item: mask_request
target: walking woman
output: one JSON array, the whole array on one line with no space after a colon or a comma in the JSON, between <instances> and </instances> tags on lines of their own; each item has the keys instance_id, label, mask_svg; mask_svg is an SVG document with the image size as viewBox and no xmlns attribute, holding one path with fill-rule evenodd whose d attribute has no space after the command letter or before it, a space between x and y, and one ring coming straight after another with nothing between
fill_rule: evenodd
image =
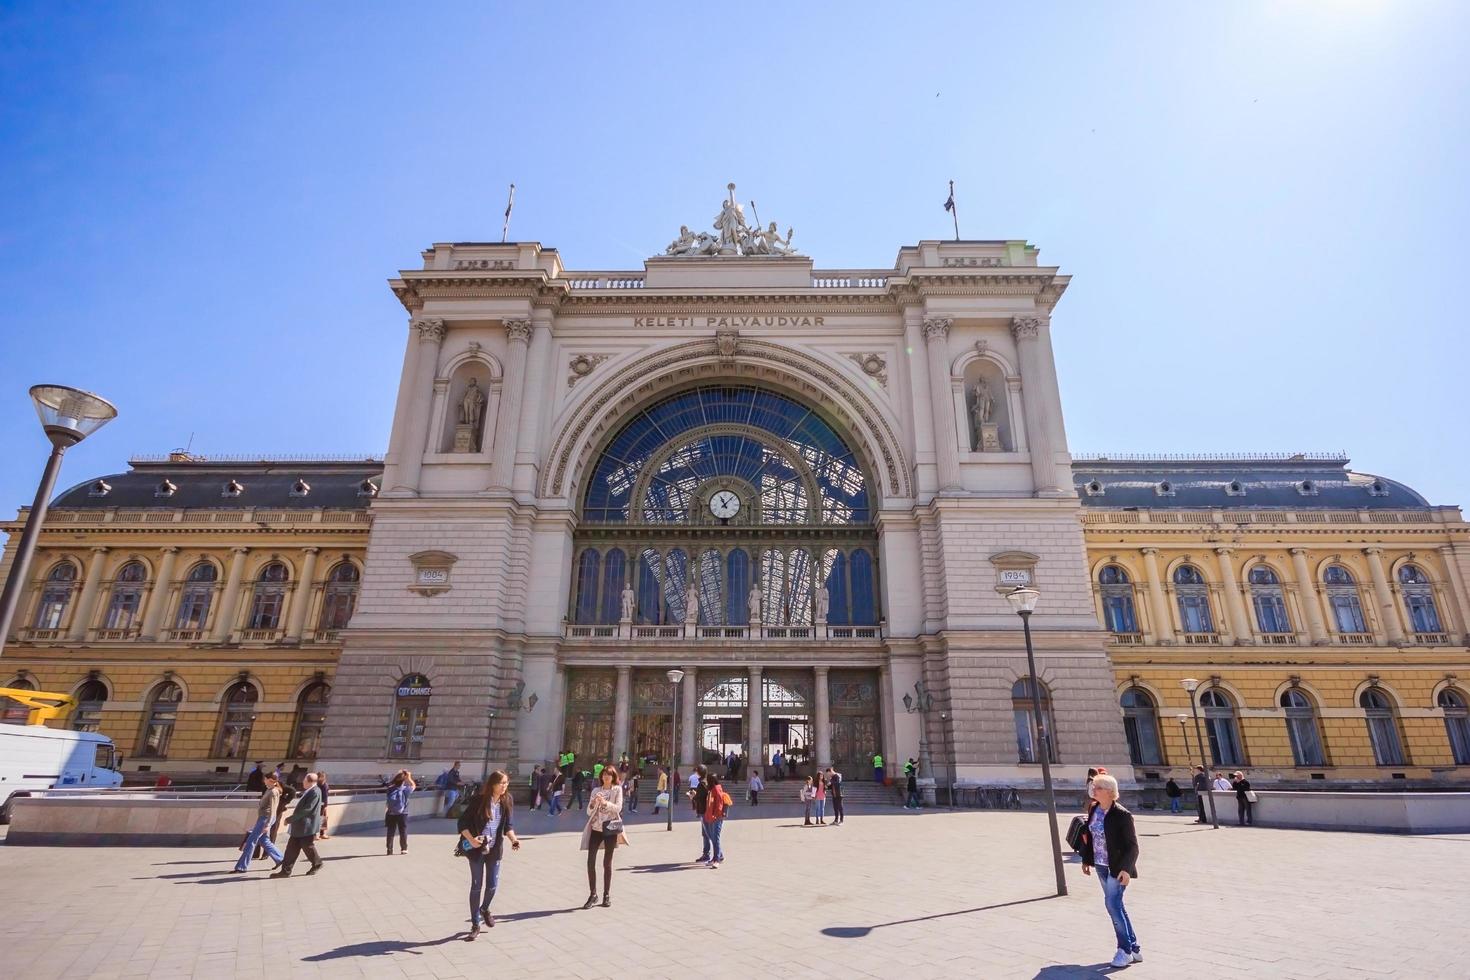
<instances>
[{"instance_id":1,"label":"walking woman","mask_svg":"<svg viewBox=\"0 0 1470 980\"><path fill-rule=\"evenodd\" d=\"M407 821L409 796L417 787L409 770L403 769L396 773L387 792L385 819L386 835L386 852L390 857L393 853L393 837L396 829L399 838L401 854L407 854Z\"/></svg>"},{"instance_id":2,"label":"walking woman","mask_svg":"<svg viewBox=\"0 0 1470 980\"><path fill-rule=\"evenodd\" d=\"M825 825L826 799L826 793L827 785L822 773L818 771L815 776L813 785L817 825Z\"/></svg>"},{"instance_id":3,"label":"walking woman","mask_svg":"<svg viewBox=\"0 0 1470 980\"><path fill-rule=\"evenodd\" d=\"M812 826L813 807L816 796L811 777L807 777L800 791L800 797L804 806L804 826Z\"/></svg>"},{"instance_id":4,"label":"walking woman","mask_svg":"<svg viewBox=\"0 0 1470 980\"><path fill-rule=\"evenodd\" d=\"M461 839L460 850L468 859L471 875L469 902L472 928L465 941L473 941L480 933L482 920L486 928L496 925L489 908L498 889L504 840L510 839L512 850L519 850L520 843L512 827L513 798L508 791L509 777L505 772L497 770L489 775L483 789L472 798L459 817L458 826Z\"/></svg>"},{"instance_id":5,"label":"walking woman","mask_svg":"<svg viewBox=\"0 0 1470 980\"><path fill-rule=\"evenodd\" d=\"M596 879L596 860L599 849L603 849L603 887L601 907L611 907L610 890L614 850L620 842L626 844L622 821L623 791L618 782L618 773L614 767L604 767L599 776L599 785L593 789L587 807L588 819L583 831L581 848L587 851L587 874L590 894L583 908L588 909L598 903Z\"/></svg>"},{"instance_id":6,"label":"walking woman","mask_svg":"<svg viewBox=\"0 0 1470 980\"><path fill-rule=\"evenodd\" d=\"M1250 783L1242 771L1235 771L1232 775L1232 785L1236 794L1238 810L1238 822L1240 826L1253 825L1253 806L1256 794L1252 791Z\"/></svg>"},{"instance_id":7,"label":"walking woman","mask_svg":"<svg viewBox=\"0 0 1470 980\"><path fill-rule=\"evenodd\" d=\"M712 773L707 776L708 792L703 822L707 830L706 836L711 846L711 858L705 867L718 870L724 859L722 847L722 830L727 808L733 803L732 799L720 784L720 778Z\"/></svg>"},{"instance_id":8,"label":"walking woman","mask_svg":"<svg viewBox=\"0 0 1470 980\"><path fill-rule=\"evenodd\" d=\"M265 854L269 856L278 870L283 860L283 856L266 834L268 828L274 816L276 807L282 792L277 777L274 771L263 775L264 790L258 801L257 819L247 836L241 850L241 855L233 869L233 873L246 873L257 845L263 848Z\"/></svg>"},{"instance_id":9,"label":"walking woman","mask_svg":"<svg viewBox=\"0 0 1470 980\"><path fill-rule=\"evenodd\" d=\"M1087 828L1081 852L1084 874L1091 875L1095 868L1104 894L1105 906L1112 922L1118 947L1110 965L1118 969L1142 961L1141 949L1124 904L1124 893L1127 886L1137 874L1136 864L1139 848L1132 814L1117 802L1119 790L1116 778L1107 774L1098 774L1092 783L1093 801L1088 807Z\"/></svg>"}]
</instances>

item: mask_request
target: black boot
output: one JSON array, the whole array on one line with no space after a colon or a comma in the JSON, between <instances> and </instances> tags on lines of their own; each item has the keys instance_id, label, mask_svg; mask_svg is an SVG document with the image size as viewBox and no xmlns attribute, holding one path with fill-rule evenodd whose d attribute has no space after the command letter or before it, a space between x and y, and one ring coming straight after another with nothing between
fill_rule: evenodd
<instances>
[{"instance_id":1,"label":"black boot","mask_svg":"<svg viewBox=\"0 0 1470 980\"><path fill-rule=\"evenodd\" d=\"M592 908L598 902L598 896L593 892L582 907L584 910Z\"/></svg>"}]
</instances>

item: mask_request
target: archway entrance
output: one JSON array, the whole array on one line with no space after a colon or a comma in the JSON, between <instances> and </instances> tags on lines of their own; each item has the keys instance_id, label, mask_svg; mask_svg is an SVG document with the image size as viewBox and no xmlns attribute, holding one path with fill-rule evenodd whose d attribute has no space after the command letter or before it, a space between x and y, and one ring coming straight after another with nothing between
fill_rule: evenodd
<instances>
[{"instance_id":1,"label":"archway entrance","mask_svg":"<svg viewBox=\"0 0 1470 980\"><path fill-rule=\"evenodd\" d=\"M701 764L718 767L717 771L722 772L732 753L743 756L745 751L745 727L748 715L749 699L749 678L745 673L730 673L714 676L707 682L701 680L702 688L697 704L697 758Z\"/></svg>"},{"instance_id":2,"label":"archway entrance","mask_svg":"<svg viewBox=\"0 0 1470 980\"><path fill-rule=\"evenodd\" d=\"M793 670L773 669L763 673L763 715L767 732L762 754L764 762L763 773L768 780L788 779L809 773L816 762L816 734L813 707L814 678L811 670ZM779 751L782 764L779 768L773 763Z\"/></svg>"}]
</instances>

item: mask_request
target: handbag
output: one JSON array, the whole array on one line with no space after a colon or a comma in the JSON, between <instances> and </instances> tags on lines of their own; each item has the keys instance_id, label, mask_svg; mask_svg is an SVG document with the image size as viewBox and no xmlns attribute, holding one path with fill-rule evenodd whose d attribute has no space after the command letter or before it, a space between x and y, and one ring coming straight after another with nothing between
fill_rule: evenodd
<instances>
[{"instance_id":1,"label":"handbag","mask_svg":"<svg viewBox=\"0 0 1470 980\"><path fill-rule=\"evenodd\" d=\"M1253 804L1259 801L1256 793L1254 790L1246 790L1245 797L1246 801Z\"/></svg>"},{"instance_id":2,"label":"handbag","mask_svg":"<svg viewBox=\"0 0 1470 980\"><path fill-rule=\"evenodd\" d=\"M668 807L670 804L670 794L666 791L657 794L655 804L658 807Z\"/></svg>"},{"instance_id":3,"label":"handbag","mask_svg":"<svg viewBox=\"0 0 1470 980\"><path fill-rule=\"evenodd\" d=\"M624 822L620 817L608 820L604 825L603 830L603 834L619 835L624 832Z\"/></svg>"},{"instance_id":4,"label":"handbag","mask_svg":"<svg viewBox=\"0 0 1470 980\"><path fill-rule=\"evenodd\" d=\"M1086 837L1086 819L1080 816L1073 816L1066 835L1067 843L1075 853L1081 854Z\"/></svg>"}]
</instances>

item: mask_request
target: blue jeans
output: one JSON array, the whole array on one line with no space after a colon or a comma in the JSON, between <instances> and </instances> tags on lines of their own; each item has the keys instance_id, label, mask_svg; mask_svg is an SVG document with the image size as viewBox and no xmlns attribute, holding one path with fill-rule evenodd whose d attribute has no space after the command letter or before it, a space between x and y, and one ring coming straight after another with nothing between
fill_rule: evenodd
<instances>
[{"instance_id":1,"label":"blue jeans","mask_svg":"<svg viewBox=\"0 0 1470 980\"><path fill-rule=\"evenodd\" d=\"M820 798L815 801L816 820L821 821L825 819L825 812L826 802L825 798Z\"/></svg>"},{"instance_id":2,"label":"blue jeans","mask_svg":"<svg viewBox=\"0 0 1470 980\"><path fill-rule=\"evenodd\" d=\"M252 828L246 841L240 857L235 866L237 871L244 871L248 869L255 847L259 844L273 861L279 863L283 861L283 856L274 843L266 836L271 820L270 815L259 818Z\"/></svg>"},{"instance_id":3,"label":"blue jeans","mask_svg":"<svg viewBox=\"0 0 1470 980\"><path fill-rule=\"evenodd\" d=\"M921 808L922 802L919 791L916 789L909 792L906 800L905 807Z\"/></svg>"},{"instance_id":4,"label":"blue jeans","mask_svg":"<svg viewBox=\"0 0 1470 980\"><path fill-rule=\"evenodd\" d=\"M721 845L721 834L724 821L724 817L711 821L703 821L706 832L706 838L712 852L712 860L716 862L722 862L724 858Z\"/></svg>"},{"instance_id":5,"label":"blue jeans","mask_svg":"<svg viewBox=\"0 0 1470 980\"><path fill-rule=\"evenodd\" d=\"M554 815L562 811L561 798L560 792L552 792L549 797L548 814Z\"/></svg>"},{"instance_id":6,"label":"blue jeans","mask_svg":"<svg viewBox=\"0 0 1470 980\"><path fill-rule=\"evenodd\" d=\"M1170 808L1172 814L1178 814L1181 809L1181 803L1179 797L1170 798Z\"/></svg>"},{"instance_id":7,"label":"blue jeans","mask_svg":"<svg viewBox=\"0 0 1470 980\"><path fill-rule=\"evenodd\" d=\"M702 842L702 852L700 860L708 862L711 858L711 841L710 832L711 824L701 818L700 823Z\"/></svg>"},{"instance_id":8,"label":"blue jeans","mask_svg":"<svg viewBox=\"0 0 1470 980\"><path fill-rule=\"evenodd\" d=\"M501 870L501 862L497 860L490 861L485 854L476 851L466 854L470 866L471 878L469 895L470 917L473 924L480 925L482 909L487 914L497 891ZM489 866L488 884L487 886L485 871L488 862Z\"/></svg>"},{"instance_id":9,"label":"blue jeans","mask_svg":"<svg viewBox=\"0 0 1470 980\"><path fill-rule=\"evenodd\" d=\"M1131 953L1141 951L1129 917L1124 906L1124 893L1126 886L1110 875L1108 866L1094 866L1094 873L1099 879L1105 897L1105 906L1113 924L1118 949Z\"/></svg>"},{"instance_id":10,"label":"blue jeans","mask_svg":"<svg viewBox=\"0 0 1470 980\"><path fill-rule=\"evenodd\" d=\"M459 790L454 788L450 788L445 790L445 807L444 811L446 818L455 804L460 794Z\"/></svg>"}]
</instances>

